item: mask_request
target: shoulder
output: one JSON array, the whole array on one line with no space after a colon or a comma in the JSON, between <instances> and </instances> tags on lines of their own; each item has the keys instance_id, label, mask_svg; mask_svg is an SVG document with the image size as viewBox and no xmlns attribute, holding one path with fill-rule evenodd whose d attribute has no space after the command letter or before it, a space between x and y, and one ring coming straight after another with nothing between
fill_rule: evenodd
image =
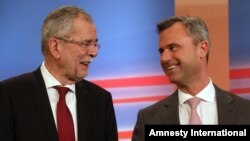
<instances>
[{"instance_id":1,"label":"shoulder","mask_svg":"<svg viewBox=\"0 0 250 141\"><path fill-rule=\"evenodd\" d=\"M157 102L149 106L139 110L138 114L138 118L144 119L145 122L149 123L154 122L152 123L157 123L161 121L161 117L164 116L166 118L167 118L173 114L175 114L175 111L178 111L178 99L177 95L173 94L169 96L168 96Z\"/></svg>"},{"instance_id":2,"label":"shoulder","mask_svg":"<svg viewBox=\"0 0 250 141\"><path fill-rule=\"evenodd\" d=\"M167 96L161 100L145 108L141 109L141 112L150 113L162 112L163 109L165 112L166 108L169 108L178 107L178 95L176 90L174 93L168 96Z\"/></svg>"},{"instance_id":3,"label":"shoulder","mask_svg":"<svg viewBox=\"0 0 250 141\"><path fill-rule=\"evenodd\" d=\"M0 90L2 94L7 95L14 98L18 100L21 97L27 94L27 91L31 90L33 88L34 90L35 80L33 74L34 73L26 73L13 77L9 78L0 82Z\"/></svg>"},{"instance_id":4,"label":"shoulder","mask_svg":"<svg viewBox=\"0 0 250 141\"><path fill-rule=\"evenodd\" d=\"M230 93L229 94L233 99L233 101L232 101L234 104L239 106L239 109L245 109L245 108L250 110L250 100L242 97L236 94Z\"/></svg>"},{"instance_id":5,"label":"shoulder","mask_svg":"<svg viewBox=\"0 0 250 141\"><path fill-rule=\"evenodd\" d=\"M140 110L141 113L151 114L152 113L156 113L156 111L159 111L161 109L165 109L163 108L167 106L165 105L168 98L168 97L165 98L151 105Z\"/></svg>"},{"instance_id":6,"label":"shoulder","mask_svg":"<svg viewBox=\"0 0 250 141\"><path fill-rule=\"evenodd\" d=\"M109 92L100 86L90 81L84 79L82 80L78 83L82 86L84 86L90 88L92 90L105 92Z\"/></svg>"},{"instance_id":7,"label":"shoulder","mask_svg":"<svg viewBox=\"0 0 250 141\"><path fill-rule=\"evenodd\" d=\"M110 92L99 86L95 84L94 83L87 80L81 80L81 81L76 83L76 94L78 95L78 99L81 100L85 101L93 106L98 109L101 107L105 109L105 107L106 109L108 104L109 106L107 107L112 107L112 102L113 104L112 97L112 96Z\"/></svg>"},{"instance_id":8,"label":"shoulder","mask_svg":"<svg viewBox=\"0 0 250 141\"><path fill-rule=\"evenodd\" d=\"M89 92L87 93L91 93L93 95L98 94L96 95L105 96L110 96L111 94L111 93L100 86L90 81L84 79L80 81L81 82L76 83L76 87L78 87L84 90L85 92L85 90Z\"/></svg>"},{"instance_id":9,"label":"shoulder","mask_svg":"<svg viewBox=\"0 0 250 141\"><path fill-rule=\"evenodd\" d=\"M33 78L34 78L33 73L29 72L31 73L26 73L15 76L4 80L0 82L2 84L0 85L6 86L10 86L14 85L16 86L26 84L31 82Z\"/></svg>"},{"instance_id":10,"label":"shoulder","mask_svg":"<svg viewBox=\"0 0 250 141\"><path fill-rule=\"evenodd\" d=\"M139 119L145 123L151 123L149 124L155 123L153 124L164 123L172 124L174 123L178 124L178 94L176 90L174 93L153 104L152 105L145 108L139 110L137 117Z\"/></svg>"},{"instance_id":11,"label":"shoulder","mask_svg":"<svg viewBox=\"0 0 250 141\"><path fill-rule=\"evenodd\" d=\"M244 103L249 104L250 102L249 100L238 95L230 92L228 91L226 91L216 86L215 85L216 95L217 93L217 98L222 99L229 103Z\"/></svg>"}]
</instances>

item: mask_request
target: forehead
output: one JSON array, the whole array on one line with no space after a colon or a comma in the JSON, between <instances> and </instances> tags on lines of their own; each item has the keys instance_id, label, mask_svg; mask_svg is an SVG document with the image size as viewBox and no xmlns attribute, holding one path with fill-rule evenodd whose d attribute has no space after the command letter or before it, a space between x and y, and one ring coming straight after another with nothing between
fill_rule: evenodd
<instances>
[{"instance_id":1,"label":"forehead","mask_svg":"<svg viewBox=\"0 0 250 141\"><path fill-rule=\"evenodd\" d=\"M160 43L164 43L165 45L165 43L174 42L184 37L187 37L188 35L184 26L182 23L177 22L167 29L166 29L159 34L159 41Z\"/></svg>"},{"instance_id":2,"label":"forehead","mask_svg":"<svg viewBox=\"0 0 250 141\"><path fill-rule=\"evenodd\" d=\"M74 19L73 24L73 34L75 34L79 36L96 36L96 29L94 24L90 22L85 20L85 19L81 17L78 17Z\"/></svg>"}]
</instances>

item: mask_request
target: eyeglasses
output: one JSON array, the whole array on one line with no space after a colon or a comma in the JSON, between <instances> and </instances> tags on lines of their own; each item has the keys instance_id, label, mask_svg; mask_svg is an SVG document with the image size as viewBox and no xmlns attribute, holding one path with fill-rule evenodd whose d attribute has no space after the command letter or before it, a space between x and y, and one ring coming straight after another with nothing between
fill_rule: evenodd
<instances>
[{"instance_id":1,"label":"eyeglasses","mask_svg":"<svg viewBox=\"0 0 250 141\"><path fill-rule=\"evenodd\" d=\"M100 49L100 44L98 42L94 42L86 40L81 42L80 41L70 40L64 38L58 37L53 37L59 40L61 40L67 43L69 43L77 45L83 48L88 49L91 47L89 46L93 46L97 49Z\"/></svg>"}]
</instances>

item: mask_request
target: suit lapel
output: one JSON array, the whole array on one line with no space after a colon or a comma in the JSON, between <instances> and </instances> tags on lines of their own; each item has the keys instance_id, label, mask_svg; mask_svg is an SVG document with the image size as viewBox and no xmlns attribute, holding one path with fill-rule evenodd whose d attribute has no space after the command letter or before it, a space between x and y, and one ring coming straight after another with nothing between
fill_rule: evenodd
<instances>
[{"instance_id":1,"label":"suit lapel","mask_svg":"<svg viewBox=\"0 0 250 141\"><path fill-rule=\"evenodd\" d=\"M58 140L57 131L54 120L48 96L46 89L45 84L40 71L40 67L35 71L33 73L34 78L32 81L33 86L31 91L30 94L31 95L33 99L39 115L41 119L42 125L44 125L45 131L47 133L48 137L51 141L56 141Z\"/></svg>"},{"instance_id":2,"label":"suit lapel","mask_svg":"<svg viewBox=\"0 0 250 141\"><path fill-rule=\"evenodd\" d=\"M163 124L174 124L178 125L180 124L179 117L178 99L178 93L176 90L175 93L171 95L167 98L165 100L164 109L161 115L161 120Z\"/></svg>"},{"instance_id":3,"label":"suit lapel","mask_svg":"<svg viewBox=\"0 0 250 141\"><path fill-rule=\"evenodd\" d=\"M87 132L86 132L88 129L88 125L92 123L88 123L89 120L88 119L89 116L86 116L86 114L90 113L89 102L90 102L88 92L88 87L84 84L86 83L79 82L74 86L76 86L77 108L77 117L78 135L78 141L86 140Z\"/></svg>"},{"instance_id":4,"label":"suit lapel","mask_svg":"<svg viewBox=\"0 0 250 141\"><path fill-rule=\"evenodd\" d=\"M232 103L233 99L233 98L225 92L220 89L216 86L215 85L216 95L217 102L218 116L218 124L231 124L237 122L235 121L236 119L236 114L235 116L236 110Z\"/></svg>"}]
</instances>

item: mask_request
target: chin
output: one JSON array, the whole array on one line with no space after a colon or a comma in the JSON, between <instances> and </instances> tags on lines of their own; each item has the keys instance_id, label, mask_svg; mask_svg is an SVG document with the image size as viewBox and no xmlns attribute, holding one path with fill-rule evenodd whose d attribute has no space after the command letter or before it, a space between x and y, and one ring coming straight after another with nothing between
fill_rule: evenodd
<instances>
[{"instance_id":1,"label":"chin","mask_svg":"<svg viewBox=\"0 0 250 141\"><path fill-rule=\"evenodd\" d=\"M178 83L179 82L179 78L178 80L177 78L172 76L173 77L168 76L169 81L173 83Z\"/></svg>"}]
</instances>

